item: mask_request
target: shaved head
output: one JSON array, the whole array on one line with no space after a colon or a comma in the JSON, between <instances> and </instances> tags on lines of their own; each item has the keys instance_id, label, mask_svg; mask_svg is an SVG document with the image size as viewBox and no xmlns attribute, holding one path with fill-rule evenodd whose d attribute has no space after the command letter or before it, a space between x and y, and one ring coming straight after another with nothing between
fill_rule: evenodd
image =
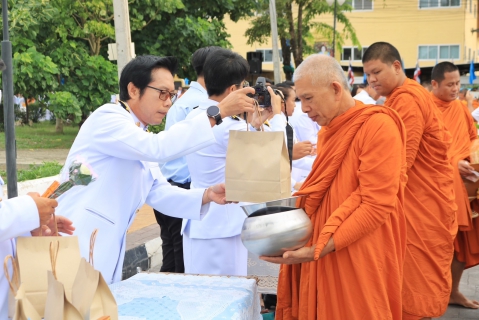
<instances>
[{"instance_id":1,"label":"shaved head","mask_svg":"<svg viewBox=\"0 0 479 320\"><path fill-rule=\"evenodd\" d=\"M459 71L458 67L452 63L450 62L445 61L445 62L438 63L433 69L431 75L431 80L435 80L436 82L441 83L445 78L445 74L448 73L452 72Z\"/></svg>"},{"instance_id":2,"label":"shaved head","mask_svg":"<svg viewBox=\"0 0 479 320\"><path fill-rule=\"evenodd\" d=\"M368 48L365 52L362 59L363 64L372 60L378 60L386 64L390 65L396 61L401 62L401 58L399 52L394 46L389 43L385 42L377 42L368 47Z\"/></svg>"},{"instance_id":3,"label":"shaved head","mask_svg":"<svg viewBox=\"0 0 479 320\"><path fill-rule=\"evenodd\" d=\"M293 77L293 81L295 83L303 78L307 77L311 79L312 84L317 85L329 86L331 84L335 81L339 82L345 90L349 91L349 87L345 73L339 63L332 57L325 55L311 55L302 62L295 71Z\"/></svg>"}]
</instances>

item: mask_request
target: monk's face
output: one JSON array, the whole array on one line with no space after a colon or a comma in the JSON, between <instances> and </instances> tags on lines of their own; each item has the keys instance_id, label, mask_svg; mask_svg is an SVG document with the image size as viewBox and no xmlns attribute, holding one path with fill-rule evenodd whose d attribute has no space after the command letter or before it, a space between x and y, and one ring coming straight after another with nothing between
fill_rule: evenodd
<instances>
[{"instance_id":1,"label":"monk's face","mask_svg":"<svg viewBox=\"0 0 479 320\"><path fill-rule=\"evenodd\" d=\"M444 73L444 79L440 82L432 80L433 91L432 91L435 96L440 99L444 101L453 101L457 99L460 89L460 76L459 71L455 71L449 72Z\"/></svg>"},{"instance_id":2,"label":"monk's face","mask_svg":"<svg viewBox=\"0 0 479 320\"><path fill-rule=\"evenodd\" d=\"M341 99L344 91L340 83L336 81L329 85L317 84L312 85L312 79L306 76L299 79L295 84L297 97L301 100L302 111L308 114L309 119L310 118L321 126L326 126L336 117L341 113L340 109Z\"/></svg>"},{"instance_id":3,"label":"monk's face","mask_svg":"<svg viewBox=\"0 0 479 320\"><path fill-rule=\"evenodd\" d=\"M376 91L379 96L388 96L394 89L402 84L401 82L403 73L401 65L399 61L395 61L395 62L391 64L382 62L381 60L371 60L364 63L363 66L364 71L366 74L369 85Z\"/></svg>"}]
</instances>

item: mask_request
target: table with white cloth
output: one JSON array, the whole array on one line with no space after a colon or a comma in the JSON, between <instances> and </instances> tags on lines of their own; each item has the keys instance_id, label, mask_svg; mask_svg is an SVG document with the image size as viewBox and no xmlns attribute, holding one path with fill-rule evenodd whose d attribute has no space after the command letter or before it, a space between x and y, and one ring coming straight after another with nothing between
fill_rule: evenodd
<instances>
[{"instance_id":1,"label":"table with white cloth","mask_svg":"<svg viewBox=\"0 0 479 320\"><path fill-rule=\"evenodd\" d=\"M131 320L162 319L173 320L177 319L188 320L225 319L230 320L234 319L257 320L262 319L260 312L261 310L256 280L243 277L235 277L162 273L139 273L131 278L109 285L118 305L119 320Z\"/></svg>"}]
</instances>

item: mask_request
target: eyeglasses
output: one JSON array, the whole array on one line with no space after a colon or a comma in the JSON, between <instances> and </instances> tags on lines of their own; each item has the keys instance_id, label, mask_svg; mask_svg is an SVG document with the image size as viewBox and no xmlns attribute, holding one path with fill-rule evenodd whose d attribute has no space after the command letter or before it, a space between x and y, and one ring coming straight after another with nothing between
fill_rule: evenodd
<instances>
[{"instance_id":1,"label":"eyeglasses","mask_svg":"<svg viewBox=\"0 0 479 320\"><path fill-rule=\"evenodd\" d=\"M168 99L168 96L172 102L173 101L176 99L177 92L175 91L169 92L171 91L165 90L164 90L154 87L147 85L146 87L153 89L159 92L160 92L159 97L160 100L165 101Z\"/></svg>"}]
</instances>

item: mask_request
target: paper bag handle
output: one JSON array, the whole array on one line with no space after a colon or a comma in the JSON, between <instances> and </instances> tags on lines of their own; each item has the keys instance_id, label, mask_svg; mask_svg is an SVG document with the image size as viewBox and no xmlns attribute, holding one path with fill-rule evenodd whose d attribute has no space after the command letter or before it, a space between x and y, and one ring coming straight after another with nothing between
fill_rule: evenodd
<instances>
[{"instance_id":1,"label":"paper bag handle","mask_svg":"<svg viewBox=\"0 0 479 320\"><path fill-rule=\"evenodd\" d=\"M16 294L19 287L19 281L18 274L19 274L18 270L18 266L15 260L12 255L9 255L5 257L4 262L4 272L9 284L10 289L14 296ZM12 260L12 267L13 271L11 279L10 277L8 269L8 260Z\"/></svg>"},{"instance_id":2,"label":"paper bag handle","mask_svg":"<svg viewBox=\"0 0 479 320\"><path fill-rule=\"evenodd\" d=\"M256 100L252 100L254 101L255 109L255 111L258 115L260 119L261 117L261 113L258 102ZM245 112L244 116L245 118L246 123L247 131L249 131L249 125L247 113ZM261 131L264 131L264 124L262 123L260 127Z\"/></svg>"},{"instance_id":3,"label":"paper bag handle","mask_svg":"<svg viewBox=\"0 0 479 320\"><path fill-rule=\"evenodd\" d=\"M91 236L90 241L89 262L92 266L94 269L94 249L96 238L98 231L98 229L96 229L92 232Z\"/></svg>"},{"instance_id":4,"label":"paper bag handle","mask_svg":"<svg viewBox=\"0 0 479 320\"><path fill-rule=\"evenodd\" d=\"M58 280L56 274L56 266L57 258L59 250L59 241L54 241L50 242L50 258L52 270L52 273L55 279Z\"/></svg>"}]
</instances>

